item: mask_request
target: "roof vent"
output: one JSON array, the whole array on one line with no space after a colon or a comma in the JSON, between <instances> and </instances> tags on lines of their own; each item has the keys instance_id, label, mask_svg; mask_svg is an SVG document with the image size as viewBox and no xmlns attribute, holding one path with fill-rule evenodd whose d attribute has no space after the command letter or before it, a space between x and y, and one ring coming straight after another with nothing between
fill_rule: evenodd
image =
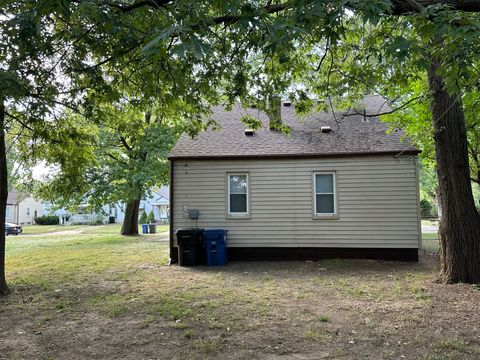
<instances>
[{"instance_id":1,"label":"roof vent","mask_svg":"<svg viewBox=\"0 0 480 360\"><path fill-rule=\"evenodd\" d=\"M284 107L289 107L293 104L289 101L284 101L286 102L283 102Z\"/></svg>"},{"instance_id":2,"label":"roof vent","mask_svg":"<svg viewBox=\"0 0 480 360\"><path fill-rule=\"evenodd\" d=\"M369 119L366 114L366 110L364 110L363 113L362 122L369 122Z\"/></svg>"},{"instance_id":3,"label":"roof vent","mask_svg":"<svg viewBox=\"0 0 480 360\"><path fill-rule=\"evenodd\" d=\"M331 132L331 127L329 126L322 126L321 128L321 132L323 133L327 133Z\"/></svg>"},{"instance_id":4,"label":"roof vent","mask_svg":"<svg viewBox=\"0 0 480 360\"><path fill-rule=\"evenodd\" d=\"M245 132L245 136L253 136L254 134L254 129L248 128L246 128L244 134Z\"/></svg>"}]
</instances>

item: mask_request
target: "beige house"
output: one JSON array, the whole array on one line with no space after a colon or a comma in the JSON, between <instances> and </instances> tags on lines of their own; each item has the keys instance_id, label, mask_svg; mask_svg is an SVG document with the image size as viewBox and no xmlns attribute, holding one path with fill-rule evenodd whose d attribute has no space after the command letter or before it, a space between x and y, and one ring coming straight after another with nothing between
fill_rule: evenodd
<instances>
[{"instance_id":1,"label":"beige house","mask_svg":"<svg viewBox=\"0 0 480 360\"><path fill-rule=\"evenodd\" d=\"M269 118L257 109L244 109L238 106L229 112L220 107L215 108L212 117L221 125L221 130L201 133L194 140L183 135L169 157L171 166L171 184L170 189L171 227L170 242L172 262L177 260L176 232L180 227L221 228L228 230L228 251L230 259L315 259L331 257L394 259L417 261L421 241L417 157L418 152L399 130L386 134L389 127L370 115L385 109L385 102L381 97L370 96L365 99L365 114L355 115L352 111L348 114L315 113L300 119L295 114L293 103L284 102L280 105L282 124L291 127L291 135L269 129ZM259 118L264 125L260 130L246 131L241 119L246 114ZM198 219L190 219L189 214L192 209L198 210Z\"/></svg>"},{"instance_id":2,"label":"beige house","mask_svg":"<svg viewBox=\"0 0 480 360\"><path fill-rule=\"evenodd\" d=\"M14 191L8 193L5 222L15 223L19 225L34 224L34 218L43 215L43 203L31 197L24 193Z\"/></svg>"}]
</instances>

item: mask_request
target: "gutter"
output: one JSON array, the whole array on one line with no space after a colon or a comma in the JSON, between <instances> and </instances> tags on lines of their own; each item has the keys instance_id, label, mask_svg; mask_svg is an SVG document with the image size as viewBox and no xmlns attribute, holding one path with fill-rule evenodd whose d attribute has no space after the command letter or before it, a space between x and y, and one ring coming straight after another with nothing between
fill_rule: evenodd
<instances>
[{"instance_id":1,"label":"gutter","mask_svg":"<svg viewBox=\"0 0 480 360\"><path fill-rule=\"evenodd\" d=\"M169 155L168 160L172 161L176 159L179 160L189 160L230 159L287 159L314 158L326 158L341 157L364 156L389 155L399 157L399 156L418 155L422 151L417 149L413 150L384 151L370 152L349 152L324 154L268 154L236 155L232 154L224 155Z\"/></svg>"}]
</instances>

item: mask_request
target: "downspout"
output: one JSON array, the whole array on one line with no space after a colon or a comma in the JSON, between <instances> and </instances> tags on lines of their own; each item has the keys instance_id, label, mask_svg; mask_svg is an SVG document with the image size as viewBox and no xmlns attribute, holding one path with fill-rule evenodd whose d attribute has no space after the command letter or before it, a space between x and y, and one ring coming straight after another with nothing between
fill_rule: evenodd
<instances>
[{"instance_id":1,"label":"downspout","mask_svg":"<svg viewBox=\"0 0 480 360\"><path fill-rule=\"evenodd\" d=\"M169 226L169 231L170 257L169 264L178 263L178 253L175 252L173 247L174 241L174 160L169 158L170 165L170 169L169 180L170 184L169 189L169 209L170 213Z\"/></svg>"}]
</instances>

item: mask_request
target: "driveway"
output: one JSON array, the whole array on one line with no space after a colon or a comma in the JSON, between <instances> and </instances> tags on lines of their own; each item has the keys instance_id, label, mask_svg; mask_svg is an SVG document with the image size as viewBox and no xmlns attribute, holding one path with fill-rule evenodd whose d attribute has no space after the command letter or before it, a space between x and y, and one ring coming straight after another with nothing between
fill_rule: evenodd
<instances>
[{"instance_id":1,"label":"driveway","mask_svg":"<svg viewBox=\"0 0 480 360\"><path fill-rule=\"evenodd\" d=\"M437 233L438 231L438 225L423 225L423 223L421 227L422 229L422 233Z\"/></svg>"}]
</instances>

